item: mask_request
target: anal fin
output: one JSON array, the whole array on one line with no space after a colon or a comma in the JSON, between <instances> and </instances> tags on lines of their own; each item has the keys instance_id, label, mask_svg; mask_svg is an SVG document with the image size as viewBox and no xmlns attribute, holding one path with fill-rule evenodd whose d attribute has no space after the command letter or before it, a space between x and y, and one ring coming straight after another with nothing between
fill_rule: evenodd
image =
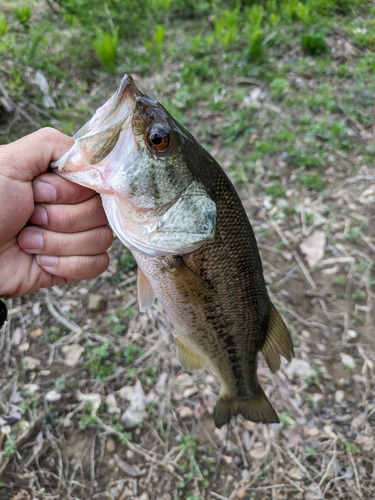
<instances>
[{"instance_id":1,"label":"anal fin","mask_svg":"<svg viewBox=\"0 0 375 500\"><path fill-rule=\"evenodd\" d=\"M155 299L155 294L151 285L149 281L142 271L140 267L138 267L137 282L138 299L140 311L144 312L151 307Z\"/></svg>"},{"instance_id":2,"label":"anal fin","mask_svg":"<svg viewBox=\"0 0 375 500\"><path fill-rule=\"evenodd\" d=\"M177 356L179 361L185 370L190 371L202 371L206 364L206 360L200 355L196 352L191 349L180 337L177 337L176 342Z\"/></svg>"},{"instance_id":3,"label":"anal fin","mask_svg":"<svg viewBox=\"0 0 375 500\"><path fill-rule=\"evenodd\" d=\"M283 320L275 307L271 305L270 317L268 329L266 338L262 346L261 351L267 362L269 367L274 374L280 367L280 354L290 362L294 355L293 346L289 332Z\"/></svg>"},{"instance_id":4,"label":"anal fin","mask_svg":"<svg viewBox=\"0 0 375 500\"><path fill-rule=\"evenodd\" d=\"M279 419L273 407L262 389L259 385L258 390L253 396L246 398L233 398L226 394L220 396L214 411L214 419L215 425L219 428L230 421L232 417L241 414L244 418L257 423L263 423L267 424L274 423L279 423Z\"/></svg>"}]
</instances>

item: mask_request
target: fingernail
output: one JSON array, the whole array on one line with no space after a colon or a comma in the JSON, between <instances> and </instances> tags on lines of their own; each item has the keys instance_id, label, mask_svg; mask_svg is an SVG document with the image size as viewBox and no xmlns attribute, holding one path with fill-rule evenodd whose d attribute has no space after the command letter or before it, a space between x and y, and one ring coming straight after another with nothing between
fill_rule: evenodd
<instances>
[{"instance_id":1,"label":"fingernail","mask_svg":"<svg viewBox=\"0 0 375 500\"><path fill-rule=\"evenodd\" d=\"M48 222L48 217L46 209L40 205L36 205L34 209L34 211L31 217L30 218L30 222L33 224L41 226L47 226Z\"/></svg>"},{"instance_id":2,"label":"fingernail","mask_svg":"<svg viewBox=\"0 0 375 500\"><path fill-rule=\"evenodd\" d=\"M38 250L42 249L43 245L43 239L42 234L38 230L26 228L23 232L21 236L21 240L22 244L23 247L29 250Z\"/></svg>"},{"instance_id":3,"label":"fingernail","mask_svg":"<svg viewBox=\"0 0 375 500\"><path fill-rule=\"evenodd\" d=\"M40 265L42 267L53 267L57 264L58 260L58 258L57 256L37 255L36 258L38 265Z\"/></svg>"},{"instance_id":4,"label":"fingernail","mask_svg":"<svg viewBox=\"0 0 375 500\"><path fill-rule=\"evenodd\" d=\"M36 181L33 186L34 194L34 198L39 202L52 202L56 200L56 191L55 187L51 184L44 181Z\"/></svg>"}]
</instances>

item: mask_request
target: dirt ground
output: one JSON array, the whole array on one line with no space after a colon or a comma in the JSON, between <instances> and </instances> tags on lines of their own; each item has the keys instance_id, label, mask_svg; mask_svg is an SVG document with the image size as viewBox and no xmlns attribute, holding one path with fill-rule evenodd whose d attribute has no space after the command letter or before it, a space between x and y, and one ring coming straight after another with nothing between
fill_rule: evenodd
<instances>
[{"instance_id":1,"label":"dirt ground","mask_svg":"<svg viewBox=\"0 0 375 500\"><path fill-rule=\"evenodd\" d=\"M110 269L97 279L41 291L30 296L6 301L11 316L0 333L0 500L59 499L136 500L295 499L374 499L375 493L375 338L374 334L375 166L364 162L359 154L344 154L339 147L334 151L335 161L323 172L326 185L324 193L293 183L293 169L280 157L274 159L279 181L287 191L277 200L258 191L253 178L236 185L256 234L270 296L288 324L295 346L296 358L273 375L260 358L259 379L280 417L281 424L254 424L239 417L219 431L213 424L213 411L220 386L209 368L199 375L186 374L175 357L175 338L171 324L158 303L147 313L139 313L136 297L136 270L129 254L117 240L111 249ZM202 107L197 117L212 127L211 150L233 179L234 173L229 167L236 152L219 140L223 117ZM267 92L258 106L272 119L274 128L285 126L285 110L273 104ZM366 128L344 117L354 139L365 146L374 142L374 125ZM266 162L259 161L253 174L257 182L265 176ZM138 81L143 90L152 87L153 80L145 78ZM291 214L283 207L292 205L294 209Z\"/></svg>"}]
</instances>

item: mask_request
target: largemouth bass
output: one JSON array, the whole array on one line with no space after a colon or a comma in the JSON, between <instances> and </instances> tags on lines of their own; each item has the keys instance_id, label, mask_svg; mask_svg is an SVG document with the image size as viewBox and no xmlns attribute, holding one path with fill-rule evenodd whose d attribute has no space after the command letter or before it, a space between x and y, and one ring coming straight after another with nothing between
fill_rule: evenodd
<instances>
[{"instance_id":1,"label":"largemouth bass","mask_svg":"<svg viewBox=\"0 0 375 500\"><path fill-rule=\"evenodd\" d=\"M52 166L62 177L100 192L110 225L121 241L131 250L138 264L138 298L141 311L145 311L158 298L170 317L176 331L177 356L183 367L189 371L202 370L208 362L221 381L220 395L214 413L214 420L217 427L229 422L232 416L239 414L254 422L274 423L280 420L257 380L258 351L262 352L273 373L280 367L280 354L290 361L293 355L293 347L289 333L281 317L271 302L266 289L261 261L253 231L237 193L221 167L184 127L178 124L160 103L139 91L131 77L125 76L116 92L76 134L74 146Z\"/></svg>"}]
</instances>

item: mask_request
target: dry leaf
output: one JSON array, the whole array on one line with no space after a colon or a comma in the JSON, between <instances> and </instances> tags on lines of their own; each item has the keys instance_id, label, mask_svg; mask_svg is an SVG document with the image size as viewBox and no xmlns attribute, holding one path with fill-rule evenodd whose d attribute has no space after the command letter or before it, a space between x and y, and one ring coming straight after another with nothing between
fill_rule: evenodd
<instances>
[{"instance_id":1,"label":"dry leaf","mask_svg":"<svg viewBox=\"0 0 375 500\"><path fill-rule=\"evenodd\" d=\"M266 448L264 444L260 442L255 442L252 449L251 449L249 453L251 457L258 459L260 459L264 457L267 453Z\"/></svg>"},{"instance_id":2,"label":"dry leaf","mask_svg":"<svg viewBox=\"0 0 375 500\"><path fill-rule=\"evenodd\" d=\"M300 244L300 248L302 252L305 256L307 263L310 268L317 264L324 256L325 247L326 241L326 237L325 232L320 230L316 230Z\"/></svg>"},{"instance_id":3,"label":"dry leaf","mask_svg":"<svg viewBox=\"0 0 375 500\"><path fill-rule=\"evenodd\" d=\"M33 370L39 366L41 361L39 359L29 356L25 356L23 360L23 365L26 370Z\"/></svg>"},{"instance_id":4,"label":"dry leaf","mask_svg":"<svg viewBox=\"0 0 375 500\"><path fill-rule=\"evenodd\" d=\"M76 344L72 344L74 345L65 345L62 347L62 351L64 354L65 358L64 363L68 366L73 366L77 364L81 355L84 351L84 347Z\"/></svg>"},{"instance_id":5,"label":"dry leaf","mask_svg":"<svg viewBox=\"0 0 375 500\"><path fill-rule=\"evenodd\" d=\"M193 416L193 411L190 407L181 405L176 410L180 417L183 418L189 418Z\"/></svg>"}]
</instances>

